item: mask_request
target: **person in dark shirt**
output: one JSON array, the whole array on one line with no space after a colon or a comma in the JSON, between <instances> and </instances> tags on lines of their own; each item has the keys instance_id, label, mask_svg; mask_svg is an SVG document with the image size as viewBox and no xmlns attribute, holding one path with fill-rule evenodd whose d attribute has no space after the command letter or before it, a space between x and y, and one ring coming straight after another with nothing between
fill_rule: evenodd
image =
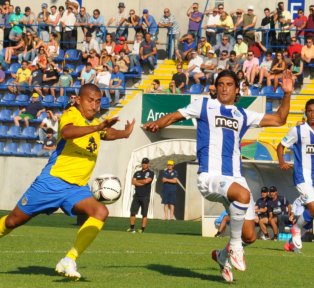
<instances>
[{"instance_id":1,"label":"person in dark shirt","mask_svg":"<svg viewBox=\"0 0 314 288\"><path fill-rule=\"evenodd\" d=\"M270 239L266 225L268 224L268 211L267 213L268 207L268 199L269 191L268 187L262 187L261 190L261 198L258 199L255 204L256 222L259 226L263 234L261 237L262 240L268 240Z\"/></svg>"},{"instance_id":2,"label":"person in dark shirt","mask_svg":"<svg viewBox=\"0 0 314 288\"><path fill-rule=\"evenodd\" d=\"M46 132L46 138L44 139L43 148L41 151L39 151L37 155L40 156L41 156L45 155L50 156L52 153L56 148L57 141L55 137L53 137L54 132L52 128L48 128Z\"/></svg>"},{"instance_id":3,"label":"person in dark shirt","mask_svg":"<svg viewBox=\"0 0 314 288\"><path fill-rule=\"evenodd\" d=\"M183 71L183 69L182 64L178 64L177 67L177 73L173 74L172 78L175 82L176 87L183 93L185 92L187 83L187 79L186 75Z\"/></svg>"},{"instance_id":4,"label":"person in dark shirt","mask_svg":"<svg viewBox=\"0 0 314 288\"><path fill-rule=\"evenodd\" d=\"M141 207L142 221L142 225L140 230L139 228L136 232L143 233L147 225L147 216L150 199L151 189L151 184L153 180L154 176L154 172L149 169L149 158L142 158L142 169L136 172L135 173L132 180L132 183L135 187L135 192L131 206L130 211L131 216L130 217L130 226L127 231L128 232L135 233L136 231L135 229L136 215Z\"/></svg>"},{"instance_id":5,"label":"person in dark shirt","mask_svg":"<svg viewBox=\"0 0 314 288\"><path fill-rule=\"evenodd\" d=\"M32 71L31 76L29 79L29 85L33 87L30 87L41 96L43 96L43 93L41 87L43 83L43 77L44 73L39 64L36 64L36 66L35 70Z\"/></svg>"},{"instance_id":6,"label":"person in dark shirt","mask_svg":"<svg viewBox=\"0 0 314 288\"><path fill-rule=\"evenodd\" d=\"M45 111L45 109L42 104L40 100L39 102L39 94L37 93L33 93L32 98L32 102L30 102L26 108L22 108L19 112L19 115L15 116L14 118L14 122L15 126L20 126L19 122L20 120L24 120L26 128L27 127L29 126L29 120L32 120L40 116L41 113Z\"/></svg>"},{"instance_id":7,"label":"person in dark shirt","mask_svg":"<svg viewBox=\"0 0 314 288\"><path fill-rule=\"evenodd\" d=\"M264 11L265 17L262 19L261 24L263 31L262 42L264 46L275 46L276 44L276 37L275 24L274 17L271 13L269 8L265 8Z\"/></svg>"},{"instance_id":8,"label":"person in dark shirt","mask_svg":"<svg viewBox=\"0 0 314 288\"><path fill-rule=\"evenodd\" d=\"M286 218L289 222L289 216L291 213L291 205L287 199L283 196L278 195L277 187L273 186L272 185L269 189L270 194L271 198L268 202L268 206L269 222L273 230L274 235L272 239L272 240L277 241L278 239L279 225L281 225L280 222L283 223L283 227L284 227L284 223Z\"/></svg>"},{"instance_id":9,"label":"person in dark shirt","mask_svg":"<svg viewBox=\"0 0 314 288\"><path fill-rule=\"evenodd\" d=\"M50 94L54 96L55 98L55 90L54 86L56 86L59 80L59 75L58 73L59 69L55 63L51 62L50 62L47 69L44 73L43 78L43 83L44 87L43 89L46 96L49 92L50 89Z\"/></svg>"}]
</instances>

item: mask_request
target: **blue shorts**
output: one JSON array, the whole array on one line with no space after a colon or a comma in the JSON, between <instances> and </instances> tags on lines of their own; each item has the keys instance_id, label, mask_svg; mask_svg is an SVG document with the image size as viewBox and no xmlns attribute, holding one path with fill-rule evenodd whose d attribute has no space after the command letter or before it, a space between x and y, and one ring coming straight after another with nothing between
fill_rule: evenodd
<instances>
[{"instance_id":1,"label":"blue shorts","mask_svg":"<svg viewBox=\"0 0 314 288\"><path fill-rule=\"evenodd\" d=\"M163 199L162 200L162 204L175 205L176 203L176 191L164 191Z\"/></svg>"},{"instance_id":2,"label":"blue shorts","mask_svg":"<svg viewBox=\"0 0 314 288\"><path fill-rule=\"evenodd\" d=\"M59 178L50 175L45 172L38 176L28 189L23 195L18 202L18 208L26 214L30 216L34 216L41 213L50 214L61 208L67 215L71 216L75 215L73 208L77 203L87 198L92 197L91 191L88 185L80 186L68 183Z\"/></svg>"}]
</instances>

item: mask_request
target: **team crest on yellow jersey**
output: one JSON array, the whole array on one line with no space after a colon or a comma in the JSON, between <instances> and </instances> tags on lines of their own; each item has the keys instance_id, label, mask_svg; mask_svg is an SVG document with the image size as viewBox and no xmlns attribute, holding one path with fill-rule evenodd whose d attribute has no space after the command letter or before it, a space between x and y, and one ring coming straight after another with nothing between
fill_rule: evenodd
<instances>
[{"instance_id":1,"label":"team crest on yellow jersey","mask_svg":"<svg viewBox=\"0 0 314 288\"><path fill-rule=\"evenodd\" d=\"M97 150L97 145L95 140L93 136L92 136L89 138L89 142L87 147L85 148L91 153L92 153Z\"/></svg>"}]
</instances>

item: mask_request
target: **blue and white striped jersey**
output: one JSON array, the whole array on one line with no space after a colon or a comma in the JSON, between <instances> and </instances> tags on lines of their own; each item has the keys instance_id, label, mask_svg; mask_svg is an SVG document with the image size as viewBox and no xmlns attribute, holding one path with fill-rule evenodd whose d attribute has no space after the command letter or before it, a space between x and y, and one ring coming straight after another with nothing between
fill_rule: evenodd
<instances>
[{"instance_id":1,"label":"blue and white striped jersey","mask_svg":"<svg viewBox=\"0 0 314 288\"><path fill-rule=\"evenodd\" d=\"M202 98L192 103L185 108L177 110L186 118L197 118L197 156L199 163L199 173L208 172L212 175L223 175L228 176L241 177L240 142L246 131L252 126L257 127L265 114L251 111L231 105L223 105L216 99Z\"/></svg>"},{"instance_id":2,"label":"blue and white striped jersey","mask_svg":"<svg viewBox=\"0 0 314 288\"><path fill-rule=\"evenodd\" d=\"M282 145L288 148L292 148L294 152L294 179L295 185L306 182L307 183L311 183L314 187L314 132L308 124L304 122L304 124L294 127L291 129L281 142Z\"/></svg>"}]
</instances>

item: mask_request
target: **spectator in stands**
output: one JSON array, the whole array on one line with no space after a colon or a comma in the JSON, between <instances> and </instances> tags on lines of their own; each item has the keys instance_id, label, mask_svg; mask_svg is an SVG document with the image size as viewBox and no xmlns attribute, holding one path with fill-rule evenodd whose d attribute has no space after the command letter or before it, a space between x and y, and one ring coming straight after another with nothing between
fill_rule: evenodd
<instances>
[{"instance_id":1,"label":"spectator in stands","mask_svg":"<svg viewBox=\"0 0 314 288\"><path fill-rule=\"evenodd\" d=\"M150 33L147 33L146 32L144 41L141 43L140 48L140 58L143 62L147 62L149 69L149 74L153 74L153 72L155 68L155 61L157 54L157 50L155 41L152 40L152 37Z\"/></svg>"},{"instance_id":2,"label":"spectator in stands","mask_svg":"<svg viewBox=\"0 0 314 288\"><path fill-rule=\"evenodd\" d=\"M212 50L212 48L211 44L207 42L205 37L201 37L199 42L197 46L197 51L200 56L204 58L207 56L209 50Z\"/></svg>"},{"instance_id":3,"label":"spectator in stands","mask_svg":"<svg viewBox=\"0 0 314 288\"><path fill-rule=\"evenodd\" d=\"M233 21L234 25L234 31L233 35L236 40L238 35L243 35L243 17L244 11L242 9L238 9L234 12L230 12L230 15Z\"/></svg>"},{"instance_id":4,"label":"spectator in stands","mask_svg":"<svg viewBox=\"0 0 314 288\"><path fill-rule=\"evenodd\" d=\"M58 7L58 11L60 15L61 18L63 15L65 10L64 6L60 6Z\"/></svg>"},{"instance_id":5,"label":"spectator in stands","mask_svg":"<svg viewBox=\"0 0 314 288\"><path fill-rule=\"evenodd\" d=\"M148 9L144 9L143 11L143 15L140 20L140 24L144 32L144 35L149 34L151 35L152 40L157 41L158 30L158 26L155 19L152 15L149 15L149 13Z\"/></svg>"},{"instance_id":6,"label":"spectator in stands","mask_svg":"<svg viewBox=\"0 0 314 288\"><path fill-rule=\"evenodd\" d=\"M264 11L265 16L262 20L261 22L262 34L262 41L263 45L269 46L273 46L276 45L277 40L276 40L275 21L273 13L271 13L269 8L265 8Z\"/></svg>"},{"instance_id":7,"label":"spectator in stands","mask_svg":"<svg viewBox=\"0 0 314 288\"><path fill-rule=\"evenodd\" d=\"M65 88L73 86L73 79L71 75L69 74L69 70L68 68L64 68L63 71L63 75L62 73L59 77L58 85L60 88L60 96L63 96L64 94L64 88Z\"/></svg>"},{"instance_id":8,"label":"spectator in stands","mask_svg":"<svg viewBox=\"0 0 314 288\"><path fill-rule=\"evenodd\" d=\"M226 36L228 39L228 41L233 48L235 41L232 35L234 27L233 21L231 17L224 11L220 14L220 21L216 27L219 29L216 32L216 41L217 43L221 43ZM231 51L230 49L229 53Z\"/></svg>"},{"instance_id":9,"label":"spectator in stands","mask_svg":"<svg viewBox=\"0 0 314 288\"><path fill-rule=\"evenodd\" d=\"M101 90L104 95L104 92L106 96L109 100L110 98L110 93L108 89L103 89L105 88L109 88L111 77L111 72L109 71L107 66L104 66L100 65L95 68L96 72L95 82L94 84L98 86Z\"/></svg>"},{"instance_id":10,"label":"spectator in stands","mask_svg":"<svg viewBox=\"0 0 314 288\"><path fill-rule=\"evenodd\" d=\"M291 58L294 52L296 52L300 54L301 54L302 49L302 45L298 43L297 44L297 40L296 36L292 36L291 39L291 43L287 48L288 54L290 58Z\"/></svg>"},{"instance_id":11,"label":"spectator in stands","mask_svg":"<svg viewBox=\"0 0 314 288\"><path fill-rule=\"evenodd\" d=\"M260 68L259 66L259 62L258 58L254 57L254 52L249 50L247 54L247 59L244 61L242 70L243 70L245 76L250 86L254 84L255 78L258 76Z\"/></svg>"},{"instance_id":12,"label":"spectator in stands","mask_svg":"<svg viewBox=\"0 0 314 288\"><path fill-rule=\"evenodd\" d=\"M298 86L300 87L303 83L303 71L304 67L303 62L301 58L301 54L297 52L294 52L292 55L292 64L291 69L295 83L295 87Z\"/></svg>"},{"instance_id":13,"label":"spectator in stands","mask_svg":"<svg viewBox=\"0 0 314 288\"><path fill-rule=\"evenodd\" d=\"M277 21L279 26L281 30L278 35L278 43L279 45L284 47L289 45L290 43L290 25L292 18L291 13L288 11L284 9L284 1L283 3L282 1L278 3L278 7L275 12L274 16L274 20Z\"/></svg>"},{"instance_id":14,"label":"spectator in stands","mask_svg":"<svg viewBox=\"0 0 314 288\"><path fill-rule=\"evenodd\" d=\"M314 52L313 37L307 37L306 40L306 45L302 47L301 54L302 60L308 63L314 64Z\"/></svg>"},{"instance_id":15,"label":"spectator in stands","mask_svg":"<svg viewBox=\"0 0 314 288\"><path fill-rule=\"evenodd\" d=\"M274 83L273 86L275 91L277 90L279 83L279 79L283 78L282 77L282 73L286 70L287 66L285 61L283 57L283 53L281 52L276 52L275 57L272 62L271 68L269 72L269 74L267 78L267 86L270 86L273 79Z\"/></svg>"},{"instance_id":16,"label":"spectator in stands","mask_svg":"<svg viewBox=\"0 0 314 288\"><path fill-rule=\"evenodd\" d=\"M43 86L44 84L43 90L45 95L47 95L49 92L50 90L50 94L55 97L55 87L57 84L59 79L59 75L58 73L60 70L57 64L51 61L47 66L47 68L44 72L43 79Z\"/></svg>"},{"instance_id":17,"label":"spectator in stands","mask_svg":"<svg viewBox=\"0 0 314 288\"><path fill-rule=\"evenodd\" d=\"M200 79L205 76L203 72L201 70L201 66L203 63L203 59L198 55L196 51L192 51L191 54L192 56L190 62L189 60L188 68L186 71L187 77L190 77L194 79L195 83L199 84L200 83Z\"/></svg>"},{"instance_id":18,"label":"spectator in stands","mask_svg":"<svg viewBox=\"0 0 314 288\"><path fill-rule=\"evenodd\" d=\"M257 16L253 14L254 12L254 8L251 4L248 8L247 13L244 13L243 11L243 33L244 39L248 44L249 45L255 42L255 27L257 20Z\"/></svg>"},{"instance_id":19,"label":"spectator in stands","mask_svg":"<svg viewBox=\"0 0 314 288\"><path fill-rule=\"evenodd\" d=\"M37 54L39 49L42 47L44 47L46 51L46 46L47 46L45 42L42 41L39 37L37 33L36 33L34 34L33 35L33 36L35 44L35 54Z\"/></svg>"},{"instance_id":20,"label":"spectator in stands","mask_svg":"<svg viewBox=\"0 0 314 288\"><path fill-rule=\"evenodd\" d=\"M255 57L259 59L261 58L263 52L267 52L267 51L266 47L262 44L262 42L257 40L257 41L249 45L248 49L249 51L253 51Z\"/></svg>"},{"instance_id":21,"label":"spectator in stands","mask_svg":"<svg viewBox=\"0 0 314 288\"><path fill-rule=\"evenodd\" d=\"M81 27L82 30L85 37L86 37L87 32L89 32L88 25L90 17L90 15L86 12L86 8L84 7L80 7L80 11L79 12L76 16L76 21L75 26L77 26Z\"/></svg>"},{"instance_id":22,"label":"spectator in stands","mask_svg":"<svg viewBox=\"0 0 314 288\"><path fill-rule=\"evenodd\" d=\"M13 13L10 15L9 22L11 26L11 29L9 35L9 40L13 41L14 42L18 42L23 32L23 25L20 24L21 19L25 16L23 15L25 14L21 13L21 8L18 6L16 6L15 9L15 13Z\"/></svg>"},{"instance_id":23,"label":"spectator in stands","mask_svg":"<svg viewBox=\"0 0 314 288\"><path fill-rule=\"evenodd\" d=\"M100 48L99 44L96 40L92 38L92 34L88 31L85 35L85 40L83 41L82 48L82 56L83 60L87 60L88 57L91 50L95 50L97 54L100 54Z\"/></svg>"},{"instance_id":24,"label":"spectator in stands","mask_svg":"<svg viewBox=\"0 0 314 288\"><path fill-rule=\"evenodd\" d=\"M106 28L104 22L104 18L101 14L100 16L100 11L99 9L95 9L93 12L93 14L89 19L89 26L91 33L94 33L95 31L96 39L99 42L97 43L101 43L105 42L106 36Z\"/></svg>"},{"instance_id":25,"label":"spectator in stands","mask_svg":"<svg viewBox=\"0 0 314 288\"><path fill-rule=\"evenodd\" d=\"M51 110L47 110L46 112L46 116L42 121L39 127L38 132L39 139L37 142L41 144L43 144L46 137L48 133L48 129L51 129L51 134L53 134L53 137L57 138L58 134L58 118Z\"/></svg>"},{"instance_id":26,"label":"spectator in stands","mask_svg":"<svg viewBox=\"0 0 314 288\"><path fill-rule=\"evenodd\" d=\"M226 228L230 221L230 217L226 210L225 209L215 221L215 225L218 226L218 230L214 237L218 238L224 236L221 234L223 234Z\"/></svg>"},{"instance_id":27,"label":"spectator in stands","mask_svg":"<svg viewBox=\"0 0 314 288\"><path fill-rule=\"evenodd\" d=\"M7 47L5 51L5 59L4 59L7 64L10 64L12 56L14 55L18 56L19 55L25 51L25 38L23 34L19 34L21 35L15 37L16 41L16 45Z\"/></svg>"},{"instance_id":28,"label":"spectator in stands","mask_svg":"<svg viewBox=\"0 0 314 288\"><path fill-rule=\"evenodd\" d=\"M258 224L263 234L259 237L263 240L268 240L270 239L268 231L266 225L269 223L268 218L268 209L269 191L268 187L262 187L261 190L261 198L258 199L255 204L255 212L256 216L255 223Z\"/></svg>"},{"instance_id":29,"label":"spectator in stands","mask_svg":"<svg viewBox=\"0 0 314 288\"><path fill-rule=\"evenodd\" d=\"M298 15L294 20L290 26L290 29L296 28L296 32L295 36L299 42L300 44L304 45L304 37L305 33L304 29L306 26L307 22L307 18L304 14L304 13L303 9L298 9ZM292 42L292 39L291 40Z\"/></svg>"},{"instance_id":30,"label":"spectator in stands","mask_svg":"<svg viewBox=\"0 0 314 288\"><path fill-rule=\"evenodd\" d=\"M130 60L128 56L124 50L121 50L118 55L115 56L115 65L117 65L119 66L119 70L123 73L126 73L129 69L130 64Z\"/></svg>"},{"instance_id":31,"label":"spectator in stands","mask_svg":"<svg viewBox=\"0 0 314 288\"><path fill-rule=\"evenodd\" d=\"M22 67L17 70L16 74L11 74L14 79L15 79L9 87L8 85L8 90L12 93L18 94L23 91L27 90L29 81L29 77L31 76L31 72L29 68L28 67L28 62L24 60L23 59L21 66Z\"/></svg>"},{"instance_id":32,"label":"spectator in stands","mask_svg":"<svg viewBox=\"0 0 314 288\"><path fill-rule=\"evenodd\" d=\"M41 113L45 111L45 109L39 99L39 95L37 93L33 93L31 99L31 101L26 107L19 110L19 115L15 116L14 118L14 122L15 126L20 126L20 125L19 121L23 120L25 122L25 126L28 127L29 125L29 120L32 120L39 117Z\"/></svg>"},{"instance_id":33,"label":"spectator in stands","mask_svg":"<svg viewBox=\"0 0 314 288\"><path fill-rule=\"evenodd\" d=\"M52 34L53 32L56 36L55 35L55 39L59 44L61 37L61 29L60 20L62 16L57 10L57 7L54 5L53 4L50 8L51 12L48 18L48 19L47 23L49 24L51 31Z\"/></svg>"},{"instance_id":34,"label":"spectator in stands","mask_svg":"<svg viewBox=\"0 0 314 288\"><path fill-rule=\"evenodd\" d=\"M136 13L134 9L131 9L129 12L129 16L125 24L125 25L132 26L135 31L135 34L139 33L143 33L142 26L141 28L140 22L140 18Z\"/></svg>"},{"instance_id":35,"label":"spectator in stands","mask_svg":"<svg viewBox=\"0 0 314 288\"><path fill-rule=\"evenodd\" d=\"M180 93L184 93L186 89L186 86L188 81L186 75L183 71L183 69L182 64L177 64L177 71L174 75L173 73L172 79L175 83L176 88L177 88L182 92Z\"/></svg>"},{"instance_id":36,"label":"spectator in stands","mask_svg":"<svg viewBox=\"0 0 314 288\"><path fill-rule=\"evenodd\" d=\"M113 55L114 55L114 51L115 49L116 43L113 39L112 34L108 33L107 33L105 41L102 46L102 47L104 47L102 48L107 50L108 54Z\"/></svg>"},{"instance_id":37,"label":"spectator in stands","mask_svg":"<svg viewBox=\"0 0 314 288\"><path fill-rule=\"evenodd\" d=\"M199 11L199 4L195 2L195 3L192 4L187 11L187 17L189 18L188 29L188 34L192 34L193 36L193 38L197 39L199 35L199 30L201 22L203 17L203 13Z\"/></svg>"},{"instance_id":38,"label":"spectator in stands","mask_svg":"<svg viewBox=\"0 0 314 288\"><path fill-rule=\"evenodd\" d=\"M192 34L186 34L182 36L179 41L179 46L177 50L176 51L176 55L179 63L182 63L182 61L191 59L191 52L197 49L196 42L195 44L194 38ZM181 49L180 47L181 45Z\"/></svg>"},{"instance_id":39,"label":"spectator in stands","mask_svg":"<svg viewBox=\"0 0 314 288\"><path fill-rule=\"evenodd\" d=\"M140 46L143 40L143 34L140 32L138 32L135 37L135 39L134 41L130 41L127 43L133 44L131 52L128 56L129 56L130 62L130 68L134 67L135 66L140 66Z\"/></svg>"},{"instance_id":40,"label":"spectator in stands","mask_svg":"<svg viewBox=\"0 0 314 288\"><path fill-rule=\"evenodd\" d=\"M310 10L310 14L309 14L307 23L305 29L306 29L305 36L306 37L314 37L314 5L310 5L309 10Z\"/></svg>"},{"instance_id":41,"label":"spectator in stands","mask_svg":"<svg viewBox=\"0 0 314 288\"><path fill-rule=\"evenodd\" d=\"M118 12L116 15L116 16L110 18L107 24L107 26L110 26L112 24L114 25L116 29L115 38L117 43L119 42L119 38L123 36L126 40L128 37L128 28L126 24L127 18L127 14L125 10L125 4L122 2L121 1L118 5Z\"/></svg>"},{"instance_id":42,"label":"spectator in stands","mask_svg":"<svg viewBox=\"0 0 314 288\"><path fill-rule=\"evenodd\" d=\"M245 76L243 70L239 70L237 73L237 78L239 82L239 84L240 90L242 87L242 85L245 80L246 82Z\"/></svg>"},{"instance_id":43,"label":"spectator in stands","mask_svg":"<svg viewBox=\"0 0 314 288\"><path fill-rule=\"evenodd\" d=\"M219 59L218 57L217 68L218 66L222 67L223 70L226 69L227 63L228 59L229 60L228 56L228 52L227 50L223 50L221 53Z\"/></svg>"},{"instance_id":44,"label":"spectator in stands","mask_svg":"<svg viewBox=\"0 0 314 288\"><path fill-rule=\"evenodd\" d=\"M9 38L9 36L11 28L10 20L9 20L11 16L12 15L14 10L14 6L13 5L9 5L9 6L6 11L8 12L3 16L4 20L3 27L3 48L5 48L9 46L13 46L9 43L11 42Z\"/></svg>"},{"instance_id":45,"label":"spectator in stands","mask_svg":"<svg viewBox=\"0 0 314 288\"><path fill-rule=\"evenodd\" d=\"M18 59L21 64L22 59L23 60L30 61L33 61L35 57L35 44L32 33L29 31L27 31L24 38L24 51L18 55Z\"/></svg>"},{"instance_id":46,"label":"spectator in stands","mask_svg":"<svg viewBox=\"0 0 314 288\"><path fill-rule=\"evenodd\" d=\"M207 21L206 26L203 27L203 29L206 29L206 34L207 42L208 42L213 46L217 45L216 44L216 27L220 22L220 14L218 13L218 9L219 8L215 7L211 10L207 10L203 13L208 17Z\"/></svg>"},{"instance_id":47,"label":"spectator in stands","mask_svg":"<svg viewBox=\"0 0 314 288\"><path fill-rule=\"evenodd\" d=\"M0 62L0 84L4 83L5 81L5 71L4 73L2 65Z\"/></svg>"},{"instance_id":48,"label":"spectator in stands","mask_svg":"<svg viewBox=\"0 0 314 288\"><path fill-rule=\"evenodd\" d=\"M242 59L238 59L236 56L236 52L231 50L229 58L227 61L226 65L226 69L230 70L236 73L238 71L242 69L243 61Z\"/></svg>"},{"instance_id":49,"label":"spectator in stands","mask_svg":"<svg viewBox=\"0 0 314 288\"><path fill-rule=\"evenodd\" d=\"M61 48L65 50L72 49L76 49L76 32L75 28L76 18L75 14L73 12L73 7L70 5L68 5L66 10L60 20L60 23L63 29L62 32L62 36L63 42Z\"/></svg>"},{"instance_id":50,"label":"spectator in stands","mask_svg":"<svg viewBox=\"0 0 314 288\"><path fill-rule=\"evenodd\" d=\"M262 84L264 80L264 78L267 78L271 69L272 63L272 53L270 52L266 52L266 57L260 65L259 79L258 83L253 86L258 87L262 87Z\"/></svg>"},{"instance_id":51,"label":"spectator in stands","mask_svg":"<svg viewBox=\"0 0 314 288\"><path fill-rule=\"evenodd\" d=\"M206 79L206 83L210 83L210 85L213 81L213 75L214 75L218 64L218 60L215 56L215 54L213 50L209 50L207 54L207 56L204 60L202 66L201 64L201 69L202 69L205 75Z\"/></svg>"},{"instance_id":52,"label":"spectator in stands","mask_svg":"<svg viewBox=\"0 0 314 288\"><path fill-rule=\"evenodd\" d=\"M240 88L239 94L242 96L251 96L250 86L247 80L242 83L242 88Z\"/></svg>"},{"instance_id":53,"label":"spectator in stands","mask_svg":"<svg viewBox=\"0 0 314 288\"><path fill-rule=\"evenodd\" d=\"M108 53L106 49L102 49L101 54L100 61L100 65L104 66L104 67L106 66L110 72L112 72L114 64L115 64L114 58L109 54Z\"/></svg>"},{"instance_id":54,"label":"spectator in stands","mask_svg":"<svg viewBox=\"0 0 314 288\"><path fill-rule=\"evenodd\" d=\"M48 58L54 58L58 56L59 50L59 44L57 40L58 35L54 32L51 32L49 35L49 41L47 45L46 52Z\"/></svg>"},{"instance_id":55,"label":"spectator in stands","mask_svg":"<svg viewBox=\"0 0 314 288\"><path fill-rule=\"evenodd\" d=\"M25 28L25 33L29 32L32 34L36 31L35 26L33 26L36 22L36 17L34 13L32 12L30 7L25 7L24 11L25 11L24 15L21 19L20 22Z\"/></svg>"},{"instance_id":56,"label":"spectator in stands","mask_svg":"<svg viewBox=\"0 0 314 288\"><path fill-rule=\"evenodd\" d=\"M248 45L243 41L243 37L242 35L238 35L236 39L237 39L236 45L235 43L233 50L235 51L237 59L245 59L248 51Z\"/></svg>"},{"instance_id":57,"label":"spectator in stands","mask_svg":"<svg viewBox=\"0 0 314 288\"><path fill-rule=\"evenodd\" d=\"M173 94L180 94L181 92L181 90L176 87L175 81L171 80L169 83L169 84L168 88L164 91L164 93Z\"/></svg>"},{"instance_id":58,"label":"spectator in stands","mask_svg":"<svg viewBox=\"0 0 314 288\"><path fill-rule=\"evenodd\" d=\"M173 47L175 51L178 44L178 43L180 36L180 27L174 16L175 15L172 15L169 8L165 8L163 16L159 19L158 27L165 28L167 28L167 36L168 34L167 41L167 48L168 52L171 48L171 55L172 53Z\"/></svg>"},{"instance_id":59,"label":"spectator in stands","mask_svg":"<svg viewBox=\"0 0 314 288\"><path fill-rule=\"evenodd\" d=\"M29 79L29 86L31 86L30 88L41 96L43 96L42 88L41 88L43 84L43 76L44 74L40 64L38 62L36 66L35 64L33 71L32 69L31 75Z\"/></svg>"},{"instance_id":60,"label":"spectator in stands","mask_svg":"<svg viewBox=\"0 0 314 288\"><path fill-rule=\"evenodd\" d=\"M269 189L271 198L268 202L268 206L269 222L272 228L274 235L272 239L272 240L277 241L278 239L278 228L279 222L284 222L285 220L289 220L289 216L291 213L291 205L287 199L283 196L278 195L278 192L276 187L274 186L270 186Z\"/></svg>"},{"instance_id":61,"label":"spectator in stands","mask_svg":"<svg viewBox=\"0 0 314 288\"><path fill-rule=\"evenodd\" d=\"M76 94L71 94L69 98L68 97L68 102L64 110L66 110L70 108L76 104L76 98L77 98Z\"/></svg>"},{"instance_id":62,"label":"spectator in stands","mask_svg":"<svg viewBox=\"0 0 314 288\"><path fill-rule=\"evenodd\" d=\"M146 92L147 93L164 93L164 89L163 88L160 84L160 81L158 79L154 79L151 84L151 85L147 87Z\"/></svg>"},{"instance_id":63,"label":"spectator in stands","mask_svg":"<svg viewBox=\"0 0 314 288\"><path fill-rule=\"evenodd\" d=\"M32 63L32 66L36 66L38 64L40 65L41 69L46 69L48 62L48 58L46 52L45 46L41 46L38 51L39 53L34 59ZM35 51L35 48L34 49Z\"/></svg>"},{"instance_id":64,"label":"spectator in stands","mask_svg":"<svg viewBox=\"0 0 314 288\"><path fill-rule=\"evenodd\" d=\"M119 54L123 49L125 53L125 54L129 54L130 52L130 50L126 41L126 38L123 36L122 36L118 38L119 42L120 43L116 43L114 50L114 54L116 55L120 55Z\"/></svg>"},{"instance_id":65,"label":"spectator in stands","mask_svg":"<svg viewBox=\"0 0 314 288\"><path fill-rule=\"evenodd\" d=\"M39 38L43 40L46 43L48 43L49 39L49 25L48 25L50 13L48 10L48 5L45 3L44 2L41 6L42 11L38 14L37 18L39 34Z\"/></svg>"},{"instance_id":66,"label":"spectator in stands","mask_svg":"<svg viewBox=\"0 0 314 288\"><path fill-rule=\"evenodd\" d=\"M43 142L43 149L36 154L39 156L47 155L50 156L55 149L56 149L57 141L56 137L53 136L53 130L50 128L48 128L47 131L46 136Z\"/></svg>"},{"instance_id":67,"label":"spectator in stands","mask_svg":"<svg viewBox=\"0 0 314 288\"><path fill-rule=\"evenodd\" d=\"M119 71L119 66L117 65L115 65L112 72L110 81L109 86L110 90L110 94L115 94L113 104L117 104L119 102L120 96L120 92L123 88L124 90L125 82L125 78L123 73ZM113 87L114 89L114 90L112 89Z\"/></svg>"},{"instance_id":68,"label":"spectator in stands","mask_svg":"<svg viewBox=\"0 0 314 288\"><path fill-rule=\"evenodd\" d=\"M217 43L213 48L213 49L218 56L222 53L222 51L226 50L228 53L228 54L233 50L233 46L234 45L230 44L228 35L226 35L222 37L222 41L217 42Z\"/></svg>"},{"instance_id":69,"label":"spectator in stands","mask_svg":"<svg viewBox=\"0 0 314 288\"><path fill-rule=\"evenodd\" d=\"M89 54L87 58L87 63L90 63L92 66L94 68L99 65L100 59L95 49L91 49L89 52Z\"/></svg>"},{"instance_id":70,"label":"spectator in stands","mask_svg":"<svg viewBox=\"0 0 314 288\"><path fill-rule=\"evenodd\" d=\"M94 83L94 82L96 75L96 71L93 69L91 64L89 63L87 63L85 67L83 69L80 76L81 80L81 85L87 84L90 83Z\"/></svg>"}]
</instances>

